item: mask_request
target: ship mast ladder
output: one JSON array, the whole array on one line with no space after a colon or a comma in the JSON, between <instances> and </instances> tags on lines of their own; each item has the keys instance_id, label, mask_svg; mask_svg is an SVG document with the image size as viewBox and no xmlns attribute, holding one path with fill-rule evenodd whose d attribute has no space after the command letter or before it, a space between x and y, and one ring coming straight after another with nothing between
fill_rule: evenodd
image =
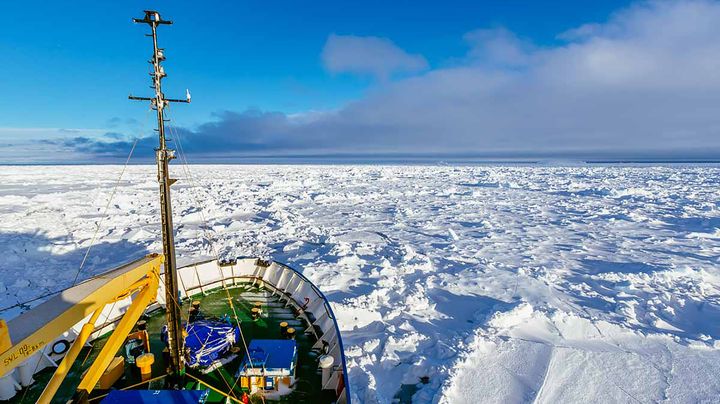
<instances>
[{"instance_id":1,"label":"ship mast ladder","mask_svg":"<svg viewBox=\"0 0 720 404\"><path fill-rule=\"evenodd\" d=\"M144 18L133 18L134 23L143 23L150 26L153 45L153 52L152 59L148 62L154 67L151 75L152 87L155 91L154 97L137 97L130 94L129 99L133 100L150 101L151 107L157 114L157 130L159 138L159 146L156 150L156 155L161 211L163 247L163 253L165 257L164 272L164 278L168 340L168 347L170 359L168 366L169 381L179 388L185 372L183 359L184 341L182 330L181 312L178 300L179 294L172 214L171 193L170 187L176 180L169 177L169 161L175 158L175 151L166 146L164 109L174 102L189 103L191 98L188 90L185 99L167 99L162 92L161 82L167 75L161 63L166 59L164 49L158 46L157 29L159 25L171 25L172 21L162 19L158 11L146 10Z\"/></svg>"}]
</instances>

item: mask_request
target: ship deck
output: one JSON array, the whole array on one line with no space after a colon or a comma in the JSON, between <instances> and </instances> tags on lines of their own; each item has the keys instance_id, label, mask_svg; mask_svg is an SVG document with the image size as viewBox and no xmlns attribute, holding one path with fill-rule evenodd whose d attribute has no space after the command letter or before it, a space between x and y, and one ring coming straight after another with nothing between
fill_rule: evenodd
<instances>
[{"instance_id":1,"label":"ship deck","mask_svg":"<svg viewBox=\"0 0 720 404\"><path fill-rule=\"evenodd\" d=\"M314 403L333 402L337 398L324 396L320 389L317 353L312 351L314 337L303 332L309 326L303 318L294 314L293 309L269 290L248 284L244 284L233 287L217 289L185 300L183 304L183 313L186 318L191 299L200 301L203 315L220 317L227 315L234 320L236 314L240 324L245 343L249 345L253 339L281 339L280 322L284 321L297 330L296 340L298 349L295 390L287 396L275 400L257 395L251 397L252 402L310 402ZM234 376L245 354L245 348L242 340L238 345L240 351L235 359L223 366L206 374L197 369L187 368L187 388L211 390L207 402L224 402L226 396L216 391L222 391L232 398L238 399L243 395L240 383ZM148 383L141 383L138 369L126 363L124 375L113 387L120 389L163 389L165 369L162 352L165 346L160 338L160 332L165 321L164 310L160 309L148 314L145 318L150 339L151 350L156 360L152 367L152 380ZM55 397L53 402L66 402L72 397L84 371L90 366L107 340L107 335L93 341L91 346L85 347ZM17 394L10 402L34 403L55 369L49 367L33 376L37 382ZM250 315L251 309L256 302L261 303L263 313L259 320L253 320ZM107 391L95 390L91 396L90 402L101 402ZM228 295L232 300L234 311L228 301Z\"/></svg>"}]
</instances>

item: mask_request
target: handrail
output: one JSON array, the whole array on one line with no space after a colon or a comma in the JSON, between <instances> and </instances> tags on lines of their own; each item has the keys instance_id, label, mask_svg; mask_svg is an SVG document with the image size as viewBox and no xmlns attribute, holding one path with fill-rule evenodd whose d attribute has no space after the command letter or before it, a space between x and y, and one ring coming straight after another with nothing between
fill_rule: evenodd
<instances>
[{"instance_id":1,"label":"handrail","mask_svg":"<svg viewBox=\"0 0 720 404\"><path fill-rule=\"evenodd\" d=\"M344 354L344 347L339 327L337 323L336 318L328 299L316 285L315 285L299 271L292 267L286 264L274 261L270 264L277 264L278 266L286 268L292 271L296 274L304 281L309 284L311 288L323 301L326 313L333 321L339 346L341 351L343 354L340 359L342 366L342 375L347 403L351 403L347 366ZM201 265L213 262L219 263L219 260L213 259L208 259L179 267L178 270L189 267ZM257 257L236 257L236 261L247 260L252 259L257 261ZM224 280L240 278L247 278L249 277L233 276L230 278L224 278Z\"/></svg>"}]
</instances>

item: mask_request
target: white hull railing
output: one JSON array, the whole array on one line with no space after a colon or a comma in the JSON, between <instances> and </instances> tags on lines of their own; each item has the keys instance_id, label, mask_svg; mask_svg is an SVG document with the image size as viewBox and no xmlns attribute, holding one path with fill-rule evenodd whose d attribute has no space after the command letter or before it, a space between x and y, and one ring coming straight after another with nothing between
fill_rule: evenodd
<instances>
[{"instance_id":1,"label":"white hull railing","mask_svg":"<svg viewBox=\"0 0 720 404\"><path fill-rule=\"evenodd\" d=\"M339 403L349 402L347 395L347 375L339 330L327 299L310 281L301 274L288 266L274 262L264 262L255 258L241 258L228 263L222 263L215 260L199 262L178 268L179 290L181 298L203 295L215 290L249 284L266 289L280 297L285 302L286 308L290 306L304 318L309 326L304 332L311 335L317 340L311 349L320 351L324 349L334 359L330 380L324 388L336 390ZM133 297L131 296L105 307L96 324L96 330L90 337L89 342L112 331L131 303ZM36 369L35 373L49 366L56 366L65 354L52 354L52 345L61 340L71 342L76 338L83 324L88 321L89 317L74 326L59 338L48 344L42 352L27 361ZM148 306L147 313L151 312L165 306L165 296L164 285L161 280L156 302Z\"/></svg>"}]
</instances>

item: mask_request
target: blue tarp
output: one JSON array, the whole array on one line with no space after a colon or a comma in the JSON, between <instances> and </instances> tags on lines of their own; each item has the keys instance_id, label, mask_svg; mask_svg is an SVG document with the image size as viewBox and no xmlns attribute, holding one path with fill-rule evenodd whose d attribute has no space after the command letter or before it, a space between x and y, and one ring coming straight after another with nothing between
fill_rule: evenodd
<instances>
[{"instance_id":1,"label":"blue tarp","mask_svg":"<svg viewBox=\"0 0 720 404\"><path fill-rule=\"evenodd\" d=\"M273 339L256 339L251 341L248 350L250 354L251 361L246 356L241 364L240 371L246 367L251 367L251 363L253 367L258 368L263 367L268 370L275 369L294 369L294 364L296 360L297 349L295 340Z\"/></svg>"},{"instance_id":2,"label":"blue tarp","mask_svg":"<svg viewBox=\"0 0 720 404\"><path fill-rule=\"evenodd\" d=\"M198 363L201 366L208 366L217 359L227 354L232 345L238 342L239 334L239 330L235 327L229 324L216 321L199 320L186 325L187 336L185 340L185 346L190 352L188 360L188 365L193 366Z\"/></svg>"},{"instance_id":3,"label":"blue tarp","mask_svg":"<svg viewBox=\"0 0 720 404\"><path fill-rule=\"evenodd\" d=\"M194 404L205 403L210 390L111 390L107 396L101 402L102 404L129 403L156 404Z\"/></svg>"},{"instance_id":4,"label":"blue tarp","mask_svg":"<svg viewBox=\"0 0 720 404\"><path fill-rule=\"evenodd\" d=\"M228 323L222 321L206 320L198 320L186 325L187 336L185 339L185 347L189 350L188 365L193 366L197 365L204 366L208 366L218 359L226 355L232 346L238 342L240 332L238 328ZM167 343L167 332L165 326L161 334L163 342Z\"/></svg>"}]
</instances>

